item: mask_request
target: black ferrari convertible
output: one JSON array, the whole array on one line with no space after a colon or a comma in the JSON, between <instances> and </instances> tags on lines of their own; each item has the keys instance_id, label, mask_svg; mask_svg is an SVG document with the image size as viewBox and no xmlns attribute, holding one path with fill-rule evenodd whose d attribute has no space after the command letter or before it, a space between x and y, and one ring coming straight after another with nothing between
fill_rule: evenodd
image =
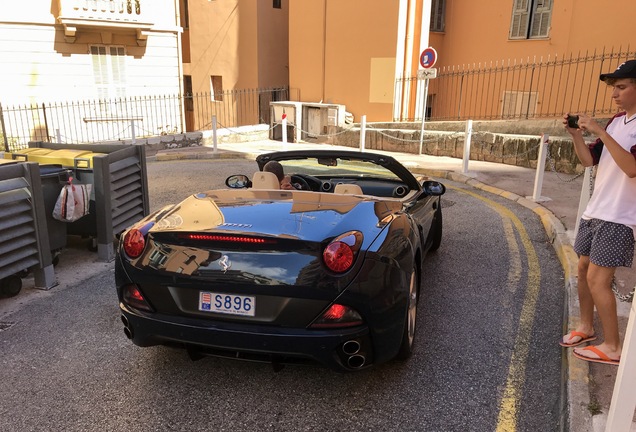
<instances>
[{"instance_id":1,"label":"black ferrari convertible","mask_svg":"<svg viewBox=\"0 0 636 432\"><path fill-rule=\"evenodd\" d=\"M291 363L319 363L340 371L357 370L395 358L408 359L413 349L422 264L427 253L440 247L442 235L442 211L439 197L446 191L443 183L416 177L392 157L368 152L316 150L267 153L257 157L258 171L251 175L232 175L225 181L228 188L193 194L180 203L163 208L126 230L120 237L115 270L117 290L125 334L136 346L169 345L184 347L193 358L209 355L270 362L276 366ZM294 188L283 191L275 174L262 170L268 161L279 161Z\"/></svg>"}]
</instances>

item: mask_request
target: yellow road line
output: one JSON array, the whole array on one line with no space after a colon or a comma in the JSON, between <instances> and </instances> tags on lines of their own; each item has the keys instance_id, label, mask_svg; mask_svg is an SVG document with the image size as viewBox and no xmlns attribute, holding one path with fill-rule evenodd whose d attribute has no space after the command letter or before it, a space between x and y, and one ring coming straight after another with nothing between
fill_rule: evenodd
<instances>
[{"instance_id":1,"label":"yellow road line","mask_svg":"<svg viewBox=\"0 0 636 432\"><path fill-rule=\"evenodd\" d=\"M518 409L522 394L522 389L525 382L525 374L533 324L540 287L541 274L537 254L522 223L513 212L496 202L464 189L450 186L450 188L466 194L483 201L500 215L504 224L504 229L510 250L517 249L512 228L505 228L511 224L516 228L526 254L528 267L528 279L513 351L510 362L506 384L500 404L496 432L515 432L518 418ZM515 277L516 267L514 253L511 257L511 267L509 271L508 280Z\"/></svg>"}]
</instances>

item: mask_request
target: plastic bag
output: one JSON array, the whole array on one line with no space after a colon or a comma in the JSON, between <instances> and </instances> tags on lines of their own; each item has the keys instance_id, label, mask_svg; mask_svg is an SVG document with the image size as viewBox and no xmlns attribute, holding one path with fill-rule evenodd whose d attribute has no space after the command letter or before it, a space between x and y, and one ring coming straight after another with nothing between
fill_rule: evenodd
<instances>
[{"instance_id":1,"label":"plastic bag","mask_svg":"<svg viewBox=\"0 0 636 432\"><path fill-rule=\"evenodd\" d=\"M71 177L61 191L56 202L52 215L55 219L66 222L71 222L75 221L89 213L89 205L91 189L91 184L72 184L73 177Z\"/></svg>"}]
</instances>

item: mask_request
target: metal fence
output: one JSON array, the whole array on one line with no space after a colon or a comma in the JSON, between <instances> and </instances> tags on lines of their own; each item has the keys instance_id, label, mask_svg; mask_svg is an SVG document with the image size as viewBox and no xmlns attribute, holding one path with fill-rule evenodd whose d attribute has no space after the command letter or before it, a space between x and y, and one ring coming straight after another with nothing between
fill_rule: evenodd
<instances>
[{"instance_id":1,"label":"metal fence","mask_svg":"<svg viewBox=\"0 0 636 432\"><path fill-rule=\"evenodd\" d=\"M0 105L0 122L4 151L13 151L27 147L29 141L59 142L72 144L131 140L137 137L164 135L212 129L212 117L216 115L219 127L234 127L264 123L270 124L270 101L289 100L298 96L288 88L270 88L226 91L217 93L202 93L182 95L153 96L64 102L9 106Z\"/></svg>"},{"instance_id":2,"label":"metal fence","mask_svg":"<svg viewBox=\"0 0 636 432\"><path fill-rule=\"evenodd\" d=\"M432 120L468 120L535 119L561 117L566 112L585 113L596 116L614 113L616 109L611 100L607 85L599 80L599 74L613 71L621 63L628 59L636 58L636 52L626 49L594 51L561 57L557 56L537 59L495 61L488 63L446 67L439 69L436 78L429 80L426 108L426 118ZM395 83L396 107L393 121L421 121L423 109L424 80L416 77L399 78Z\"/></svg>"}]
</instances>

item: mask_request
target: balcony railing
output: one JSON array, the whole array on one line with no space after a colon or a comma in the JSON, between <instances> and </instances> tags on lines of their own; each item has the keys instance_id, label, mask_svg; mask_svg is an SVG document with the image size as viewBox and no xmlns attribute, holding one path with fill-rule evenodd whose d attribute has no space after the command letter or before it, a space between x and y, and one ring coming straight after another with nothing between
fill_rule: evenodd
<instances>
[{"instance_id":1,"label":"balcony railing","mask_svg":"<svg viewBox=\"0 0 636 432\"><path fill-rule=\"evenodd\" d=\"M58 0L59 6L59 13L58 20L64 27L66 40L73 43L78 29L92 28L97 30L132 31L136 33L138 41L144 41L147 36L147 32L153 25L152 15L147 12L149 0Z\"/></svg>"}]
</instances>

